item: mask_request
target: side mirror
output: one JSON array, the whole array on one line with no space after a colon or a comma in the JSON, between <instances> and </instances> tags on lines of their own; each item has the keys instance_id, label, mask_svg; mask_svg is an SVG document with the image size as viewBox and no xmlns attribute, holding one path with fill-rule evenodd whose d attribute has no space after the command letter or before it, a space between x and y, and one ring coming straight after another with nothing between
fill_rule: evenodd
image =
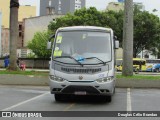
<instances>
[{"instance_id":1,"label":"side mirror","mask_svg":"<svg viewBox=\"0 0 160 120\"><path fill-rule=\"evenodd\" d=\"M119 41L115 41L115 49L118 49L119 47Z\"/></svg>"},{"instance_id":2,"label":"side mirror","mask_svg":"<svg viewBox=\"0 0 160 120\"><path fill-rule=\"evenodd\" d=\"M51 63L51 61L49 61L49 66Z\"/></svg>"},{"instance_id":3,"label":"side mirror","mask_svg":"<svg viewBox=\"0 0 160 120\"><path fill-rule=\"evenodd\" d=\"M51 45L52 43L53 42L49 41L47 43L47 48L48 50L51 49Z\"/></svg>"},{"instance_id":4,"label":"side mirror","mask_svg":"<svg viewBox=\"0 0 160 120\"><path fill-rule=\"evenodd\" d=\"M52 35L51 35L47 43L47 48L48 50L51 49L52 44L51 39L56 37L55 36L54 34Z\"/></svg>"}]
</instances>

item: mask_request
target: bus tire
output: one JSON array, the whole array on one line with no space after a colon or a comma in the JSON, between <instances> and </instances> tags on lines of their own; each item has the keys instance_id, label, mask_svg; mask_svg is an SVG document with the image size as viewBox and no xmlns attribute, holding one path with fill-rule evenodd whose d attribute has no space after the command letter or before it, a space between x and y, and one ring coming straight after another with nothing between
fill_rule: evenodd
<instances>
[{"instance_id":1,"label":"bus tire","mask_svg":"<svg viewBox=\"0 0 160 120\"><path fill-rule=\"evenodd\" d=\"M115 93L115 88L114 86L113 93L114 95Z\"/></svg>"},{"instance_id":2,"label":"bus tire","mask_svg":"<svg viewBox=\"0 0 160 120\"><path fill-rule=\"evenodd\" d=\"M107 96L107 102L111 102L112 100L112 96L110 95L111 96Z\"/></svg>"},{"instance_id":3,"label":"bus tire","mask_svg":"<svg viewBox=\"0 0 160 120\"><path fill-rule=\"evenodd\" d=\"M159 72L159 68L158 69L157 67L156 72Z\"/></svg>"},{"instance_id":4,"label":"bus tire","mask_svg":"<svg viewBox=\"0 0 160 120\"><path fill-rule=\"evenodd\" d=\"M137 69L133 72L135 72L135 74L139 74L139 69Z\"/></svg>"},{"instance_id":5,"label":"bus tire","mask_svg":"<svg viewBox=\"0 0 160 120\"><path fill-rule=\"evenodd\" d=\"M111 95L109 96L101 96L102 103L103 102L111 102L112 100L112 96Z\"/></svg>"},{"instance_id":6,"label":"bus tire","mask_svg":"<svg viewBox=\"0 0 160 120\"><path fill-rule=\"evenodd\" d=\"M63 95L61 94L55 94L54 97L55 97L55 101L62 101Z\"/></svg>"}]
</instances>

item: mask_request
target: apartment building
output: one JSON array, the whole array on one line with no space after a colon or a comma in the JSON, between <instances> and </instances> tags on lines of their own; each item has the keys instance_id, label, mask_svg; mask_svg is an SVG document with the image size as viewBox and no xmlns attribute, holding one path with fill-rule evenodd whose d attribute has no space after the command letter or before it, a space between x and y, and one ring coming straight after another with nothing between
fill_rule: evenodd
<instances>
[{"instance_id":1,"label":"apartment building","mask_svg":"<svg viewBox=\"0 0 160 120\"><path fill-rule=\"evenodd\" d=\"M80 9L86 6L86 0L40 0L40 16L51 14L62 14L64 15L68 13L73 13L76 11L74 10Z\"/></svg>"}]
</instances>

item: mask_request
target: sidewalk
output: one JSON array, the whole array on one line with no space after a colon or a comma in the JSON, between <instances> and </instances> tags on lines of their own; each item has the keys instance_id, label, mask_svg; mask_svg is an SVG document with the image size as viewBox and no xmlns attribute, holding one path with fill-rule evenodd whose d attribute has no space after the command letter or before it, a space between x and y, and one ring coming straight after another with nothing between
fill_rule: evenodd
<instances>
[{"instance_id":1,"label":"sidewalk","mask_svg":"<svg viewBox=\"0 0 160 120\"><path fill-rule=\"evenodd\" d=\"M48 76L44 76L38 75L40 76L31 75L27 75L11 74L1 74L0 77L0 85L24 85L39 86L45 86L49 84L49 81Z\"/></svg>"},{"instance_id":2,"label":"sidewalk","mask_svg":"<svg viewBox=\"0 0 160 120\"><path fill-rule=\"evenodd\" d=\"M49 69L31 69L33 68L29 69L29 68L25 70L27 71L36 71L45 72L49 72Z\"/></svg>"}]
</instances>

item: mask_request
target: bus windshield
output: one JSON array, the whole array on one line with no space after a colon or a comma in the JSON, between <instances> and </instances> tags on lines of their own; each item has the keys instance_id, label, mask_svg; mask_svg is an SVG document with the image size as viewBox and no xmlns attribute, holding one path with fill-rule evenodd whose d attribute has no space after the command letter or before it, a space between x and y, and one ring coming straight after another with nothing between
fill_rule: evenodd
<instances>
[{"instance_id":1,"label":"bus windshield","mask_svg":"<svg viewBox=\"0 0 160 120\"><path fill-rule=\"evenodd\" d=\"M59 32L57 35L54 47L54 51L53 54L54 60L59 61L65 63L76 63L76 61L74 60L72 60L68 57L63 57L66 56L70 56L76 59L77 60L83 59L83 61L80 61L84 64L93 64L104 63L100 61L102 61L106 62L111 61L111 55L112 57L111 50L111 40L110 33L105 32L93 31L68 31L64 32ZM86 58L94 58L92 59L84 59Z\"/></svg>"}]
</instances>

